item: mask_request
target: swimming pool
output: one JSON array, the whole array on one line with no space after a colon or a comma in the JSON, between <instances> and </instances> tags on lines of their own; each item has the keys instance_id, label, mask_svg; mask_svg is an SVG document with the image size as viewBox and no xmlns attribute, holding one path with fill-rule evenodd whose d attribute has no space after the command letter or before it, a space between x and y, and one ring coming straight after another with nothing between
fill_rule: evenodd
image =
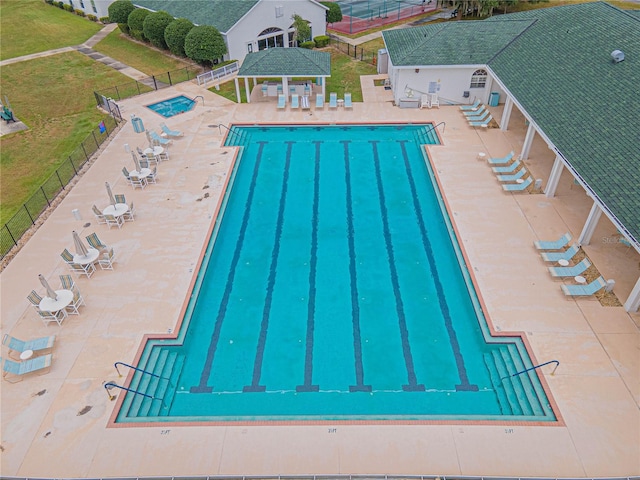
<instances>
[{"instance_id":1,"label":"swimming pool","mask_svg":"<svg viewBox=\"0 0 640 480\"><path fill-rule=\"evenodd\" d=\"M137 366L157 376L135 373L129 387L153 398L127 393L116 422L221 421L356 421L485 420L554 421L555 417L535 371L513 377L509 375L532 366L520 337L491 337L422 144L439 143L431 125L234 126L226 145L242 145L242 154L233 173L223 215L218 220L197 277L178 339L148 341Z\"/></svg>"},{"instance_id":2,"label":"swimming pool","mask_svg":"<svg viewBox=\"0 0 640 480\"><path fill-rule=\"evenodd\" d=\"M195 105L195 101L183 95L175 97L163 101L148 105L146 107L150 109L166 118L167 118L192 110Z\"/></svg>"}]
</instances>

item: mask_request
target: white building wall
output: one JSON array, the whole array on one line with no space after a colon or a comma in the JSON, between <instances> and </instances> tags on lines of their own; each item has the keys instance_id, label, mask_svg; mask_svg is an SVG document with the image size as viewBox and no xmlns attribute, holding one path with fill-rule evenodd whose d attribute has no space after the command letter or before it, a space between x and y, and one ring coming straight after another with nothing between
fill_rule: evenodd
<instances>
[{"instance_id":1,"label":"white building wall","mask_svg":"<svg viewBox=\"0 0 640 480\"><path fill-rule=\"evenodd\" d=\"M264 0L259 3L227 33L226 39L229 51L228 58L242 61L248 52L250 43L253 52L258 52L258 35L263 31L270 28L280 28L284 33L284 46L288 47L288 31L293 22L292 18L295 13L311 23L312 37L326 35L326 9L315 1L309 0Z\"/></svg>"},{"instance_id":2,"label":"white building wall","mask_svg":"<svg viewBox=\"0 0 640 480\"><path fill-rule=\"evenodd\" d=\"M66 3L72 5L76 9L83 10L86 15L94 15L99 18L108 16L108 7L115 0L62 0Z\"/></svg>"},{"instance_id":3,"label":"white building wall","mask_svg":"<svg viewBox=\"0 0 640 480\"><path fill-rule=\"evenodd\" d=\"M400 98L407 96L407 90L413 90L413 95L419 97L421 93L429 93L429 82L435 82L441 104L446 103L459 104L472 103L477 98L484 102L488 102L491 89L491 82L490 77L484 88L470 88L471 78L475 71L484 67L481 66L430 67L418 67L414 68L400 67L393 67L390 61L389 68L390 76L394 92L394 100L398 103ZM469 92L469 98L464 98L464 92ZM501 101L504 101L504 95L501 93ZM493 87L500 88L495 83Z\"/></svg>"}]
</instances>

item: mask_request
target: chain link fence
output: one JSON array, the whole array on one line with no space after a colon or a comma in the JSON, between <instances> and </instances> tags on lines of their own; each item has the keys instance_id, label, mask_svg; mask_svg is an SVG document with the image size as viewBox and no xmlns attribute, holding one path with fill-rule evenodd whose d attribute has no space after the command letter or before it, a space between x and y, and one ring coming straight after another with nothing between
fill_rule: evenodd
<instances>
[{"instance_id":1,"label":"chain link fence","mask_svg":"<svg viewBox=\"0 0 640 480\"><path fill-rule=\"evenodd\" d=\"M377 65L377 51L367 50L359 46L350 44L344 41L337 36L329 33L330 43L332 47L349 56L356 59L373 65Z\"/></svg>"},{"instance_id":2,"label":"chain link fence","mask_svg":"<svg viewBox=\"0 0 640 480\"><path fill-rule=\"evenodd\" d=\"M4 258L7 253L15 246L17 246L21 238L30 227L36 224L38 218L47 207L51 206L56 197L60 194L117 127L119 120L115 117L107 116L84 140L23 205L20 209L0 230L0 258Z\"/></svg>"}]
</instances>

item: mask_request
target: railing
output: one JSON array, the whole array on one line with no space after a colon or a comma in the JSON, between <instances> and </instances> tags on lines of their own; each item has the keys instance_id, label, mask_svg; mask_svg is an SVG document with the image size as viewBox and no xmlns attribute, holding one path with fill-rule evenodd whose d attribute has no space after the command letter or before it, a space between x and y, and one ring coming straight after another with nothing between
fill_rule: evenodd
<instances>
[{"instance_id":1,"label":"railing","mask_svg":"<svg viewBox=\"0 0 640 480\"><path fill-rule=\"evenodd\" d=\"M334 35L328 34L330 38L331 46L353 58L376 66L378 60L377 55L377 51L373 51L367 50L357 45L352 45L343 41L338 37Z\"/></svg>"},{"instance_id":2,"label":"railing","mask_svg":"<svg viewBox=\"0 0 640 480\"><path fill-rule=\"evenodd\" d=\"M198 85L202 85L206 86L209 81L214 81L229 75L239 70L239 64L236 60L235 62L205 73L198 75L197 78Z\"/></svg>"},{"instance_id":3,"label":"railing","mask_svg":"<svg viewBox=\"0 0 640 480\"><path fill-rule=\"evenodd\" d=\"M170 378L164 377L161 376L156 374L125 363L119 361L114 363L114 366L119 376L119 377L123 377L118 368L118 365L122 365L128 367L132 369L140 372L146 374L162 379L169 380L170 382Z\"/></svg>"},{"instance_id":4,"label":"railing","mask_svg":"<svg viewBox=\"0 0 640 480\"><path fill-rule=\"evenodd\" d=\"M556 365L552 372L551 371L551 375L554 375L556 370L557 369L559 365L559 361L555 360L551 360L551 361L546 362L515 373L511 375L507 375L501 378L500 380L501 382L505 379L510 377L514 377L541 367L552 363L555 363Z\"/></svg>"},{"instance_id":5,"label":"railing","mask_svg":"<svg viewBox=\"0 0 640 480\"><path fill-rule=\"evenodd\" d=\"M229 133L241 137L239 138L239 142L242 146L245 142L244 141L244 132L242 133L237 132L239 131L234 130L223 124L218 124L217 127L219 128L219 132L221 135L221 128L225 128Z\"/></svg>"},{"instance_id":6,"label":"railing","mask_svg":"<svg viewBox=\"0 0 640 480\"><path fill-rule=\"evenodd\" d=\"M430 131L435 130L441 125L445 126L444 127L442 131L444 134L446 127L446 123L447 122L443 121L433 126L433 125L429 127L430 129L425 131L425 133L429 133Z\"/></svg>"},{"instance_id":7,"label":"railing","mask_svg":"<svg viewBox=\"0 0 640 480\"><path fill-rule=\"evenodd\" d=\"M19 244L21 238L29 228L36 224L37 219L47 207L51 206L54 200L73 179L91 157L110 136L118 125L119 121L116 117L107 116L85 139L23 205L0 229L0 257L4 258L10 250Z\"/></svg>"},{"instance_id":8,"label":"railing","mask_svg":"<svg viewBox=\"0 0 640 480\"><path fill-rule=\"evenodd\" d=\"M194 102L198 103L197 102L198 97L199 98L202 99L202 104L204 107L204 97L201 95L199 95L194 98Z\"/></svg>"},{"instance_id":9,"label":"railing","mask_svg":"<svg viewBox=\"0 0 640 480\"><path fill-rule=\"evenodd\" d=\"M144 396L153 400L155 399L162 400L161 398L157 398L147 394L121 386L113 382L108 382L103 385L108 394L110 400L114 400L115 396L112 396L110 392L110 388L118 388L135 394Z\"/></svg>"}]
</instances>

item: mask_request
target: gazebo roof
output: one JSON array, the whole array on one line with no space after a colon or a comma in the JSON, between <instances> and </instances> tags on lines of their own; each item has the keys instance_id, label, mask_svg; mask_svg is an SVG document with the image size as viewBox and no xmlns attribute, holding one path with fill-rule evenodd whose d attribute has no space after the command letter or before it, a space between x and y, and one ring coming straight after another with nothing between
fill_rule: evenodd
<instances>
[{"instance_id":1,"label":"gazebo roof","mask_svg":"<svg viewBox=\"0 0 640 480\"><path fill-rule=\"evenodd\" d=\"M238 77L308 77L312 76L319 77L331 76L330 53L300 48L271 48L257 52L247 54L238 73Z\"/></svg>"}]
</instances>

